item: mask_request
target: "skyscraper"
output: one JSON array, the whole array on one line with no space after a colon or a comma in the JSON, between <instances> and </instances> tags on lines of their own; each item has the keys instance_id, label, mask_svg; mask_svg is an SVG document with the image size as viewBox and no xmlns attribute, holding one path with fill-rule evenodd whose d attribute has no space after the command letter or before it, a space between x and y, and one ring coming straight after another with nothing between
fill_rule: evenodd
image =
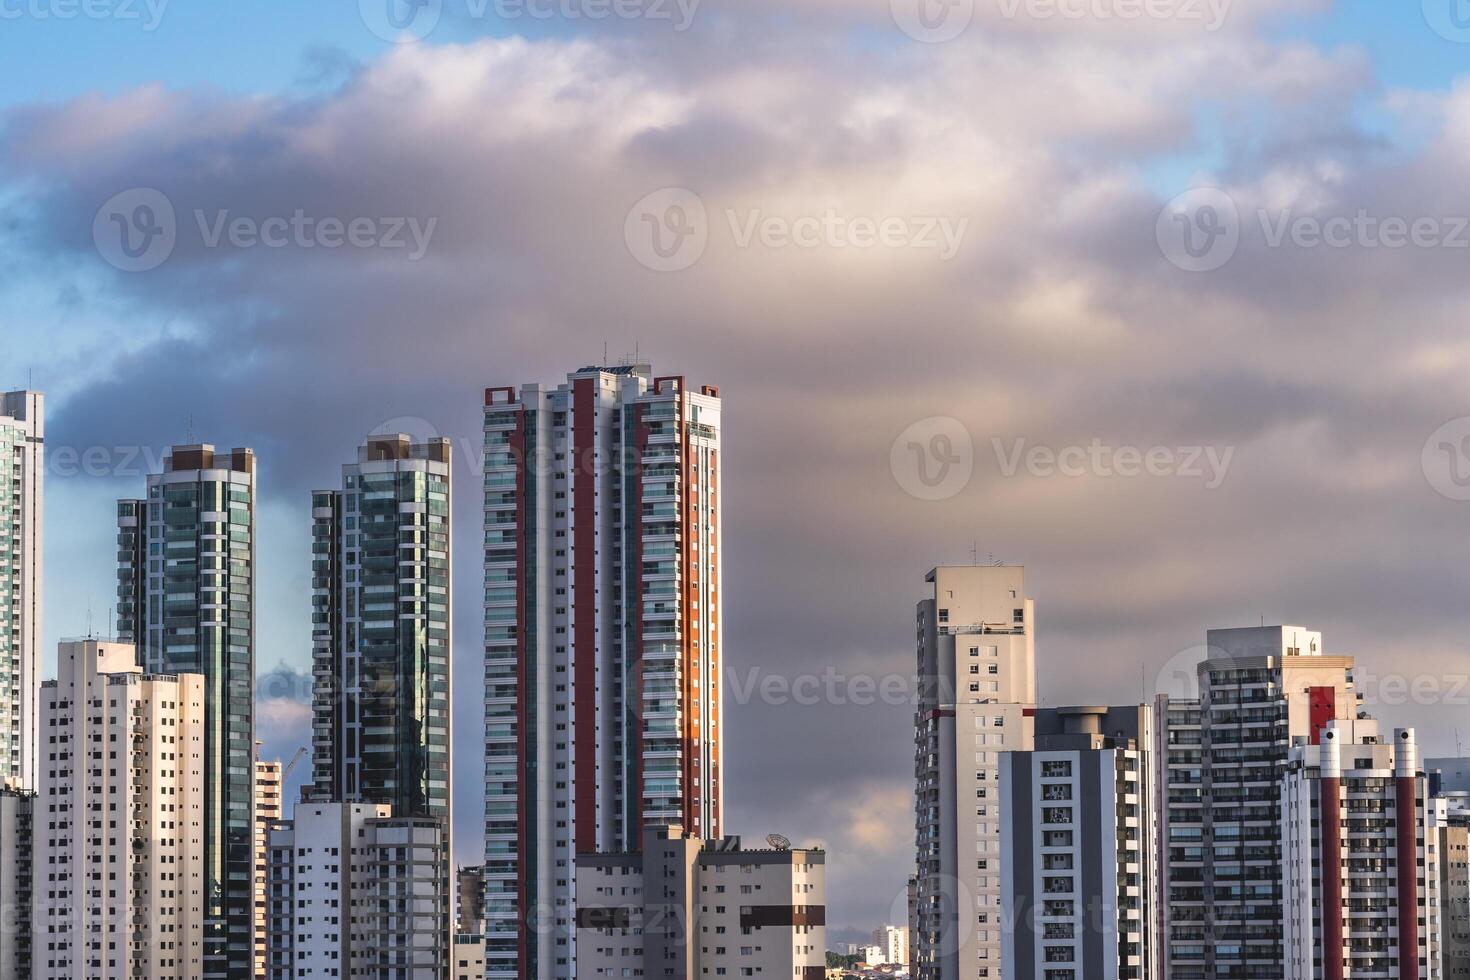
<instances>
[{"instance_id":1,"label":"skyscraper","mask_svg":"<svg viewBox=\"0 0 1470 980\"><path fill-rule=\"evenodd\" d=\"M269 860L269 833L274 823L282 819L283 766L280 760L269 761L257 758L255 762L254 833L254 972L256 980L266 980L267 975L265 946L267 931Z\"/></svg>"},{"instance_id":2,"label":"skyscraper","mask_svg":"<svg viewBox=\"0 0 1470 980\"><path fill-rule=\"evenodd\" d=\"M0 785L32 789L36 786L42 617L42 536L44 464L44 395L31 390L0 394L0 545L0 638Z\"/></svg>"},{"instance_id":3,"label":"skyscraper","mask_svg":"<svg viewBox=\"0 0 1470 980\"><path fill-rule=\"evenodd\" d=\"M445 438L416 443L406 435L371 436L354 463L343 466L342 490L313 493L313 799L318 801L388 803L395 817L422 816L450 820L451 590L451 447Z\"/></svg>"},{"instance_id":4,"label":"skyscraper","mask_svg":"<svg viewBox=\"0 0 1470 980\"><path fill-rule=\"evenodd\" d=\"M139 663L151 674L202 673L205 680L205 751L203 908L205 921L204 966L206 977L245 980L253 974L253 890L255 555L255 456L248 448L218 454L211 445L175 446L165 460L163 473L148 477L146 499L119 501L119 635L138 646Z\"/></svg>"},{"instance_id":5,"label":"skyscraper","mask_svg":"<svg viewBox=\"0 0 1470 980\"><path fill-rule=\"evenodd\" d=\"M486 971L489 978L567 978L576 972L576 854L639 850L645 826L680 825L691 838L719 838L723 821L721 752L720 398L714 386L691 390L682 377L654 377L648 365L584 368L553 390L540 385L488 389L485 402L486 778Z\"/></svg>"},{"instance_id":6,"label":"skyscraper","mask_svg":"<svg viewBox=\"0 0 1470 980\"><path fill-rule=\"evenodd\" d=\"M933 569L926 578L933 591L917 607L919 700L915 720L916 831L917 879L911 947L918 980L991 980L1002 975L1002 877L999 784L1001 753L1032 748L1035 704L1034 602L1026 596L1022 566L946 566Z\"/></svg>"}]
</instances>

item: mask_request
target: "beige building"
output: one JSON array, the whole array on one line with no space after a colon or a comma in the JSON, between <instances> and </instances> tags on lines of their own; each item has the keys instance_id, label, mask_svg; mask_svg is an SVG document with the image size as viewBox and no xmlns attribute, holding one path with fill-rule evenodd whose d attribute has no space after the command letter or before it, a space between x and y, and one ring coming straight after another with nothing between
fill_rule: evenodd
<instances>
[{"instance_id":1,"label":"beige building","mask_svg":"<svg viewBox=\"0 0 1470 980\"><path fill-rule=\"evenodd\" d=\"M738 838L704 841L686 836L678 827L646 828L641 853L585 854L577 857L578 980L638 976L682 980L710 977L760 977L769 980L816 980L825 976L825 854L821 850L778 848L746 851Z\"/></svg>"},{"instance_id":2,"label":"beige building","mask_svg":"<svg viewBox=\"0 0 1470 980\"><path fill-rule=\"evenodd\" d=\"M200 674L144 675L132 644L90 638L59 645L57 679L42 685L42 756L34 851L33 976L39 980L156 980L200 977L203 973L204 686Z\"/></svg>"},{"instance_id":3,"label":"beige building","mask_svg":"<svg viewBox=\"0 0 1470 980\"><path fill-rule=\"evenodd\" d=\"M1439 830L1440 871L1439 892L1440 899L1442 976L1448 979L1470 977L1470 809L1466 809L1467 798L1455 793L1446 801L1447 815Z\"/></svg>"},{"instance_id":4,"label":"beige building","mask_svg":"<svg viewBox=\"0 0 1470 980\"><path fill-rule=\"evenodd\" d=\"M282 819L282 764L280 760L266 761L257 758L254 765L255 781L254 808L254 974L257 980L265 980L267 972L265 951L268 907L269 843L269 832L273 823ZM257 742L257 755L260 746Z\"/></svg>"},{"instance_id":5,"label":"beige building","mask_svg":"<svg viewBox=\"0 0 1470 980\"><path fill-rule=\"evenodd\" d=\"M454 938L452 950L452 972L453 980L485 980L485 949L483 936L476 934L457 934Z\"/></svg>"},{"instance_id":6,"label":"beige building","mask_svg":"<svg viewBox=\"0 0 1470 980\"><path fill-rule=\"evenodd\" d=\"M1000 760L1003 753L1031 749L1035 703L1034 603L1026 595L1022 566L946 566L933 569L925 579L933 591L917 605L917 671L920 683L915 739L917 881L914 900L913 962L918 980L991 980L1002 975L1002 885L999 783Z\"/></svg>"},{"instance_id":7,"label":"beige building","mask_svg":"<svg viewBox=\"0 0 1470 980\"><path fill-rule=\"evenodd\" d=\"M909 928L885 924L873 932L872 939L873 944L879 947L887 964L907 966L909 958Z\"/></svg>"}]
</instances>

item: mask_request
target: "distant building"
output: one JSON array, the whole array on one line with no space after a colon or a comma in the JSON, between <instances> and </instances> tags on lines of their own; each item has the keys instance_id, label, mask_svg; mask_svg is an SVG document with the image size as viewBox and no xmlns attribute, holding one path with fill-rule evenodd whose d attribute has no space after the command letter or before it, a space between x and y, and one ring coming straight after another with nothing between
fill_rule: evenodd
<instances>
[{"instance_id":1,"label":"distant building","mask_svg":"<svg viewBox=\"0 0 1470 980\"><path fill-rule=\"evenodd\" d=\"M450 898L442 874L448 843L443 820L429 817L394 817L388 804L301 802L295 806L292 820L279 822L270 833L270 907L267 953L270 980L318 980L335 977L370 976L403 980L450 980Z\"/></svg>"},{"instance_id":2,"label":"distant building","mask_svg":"<svg viewBox=\"0 0 1470 980\"><path fill-rule=\"evenodd\" d=\"M1151 804L1152 775L1147 747L1152 744L1151 711L1147 706L1038 708L1034 717L1034 749L1004 754L1000 774L1002 894L1005 930L1002 976L1022 980L1158 980L1154 859L1156 842Z\"/></svg>"},{"instance_id":3,"label":"distant building","mask_svg":"<svg viewBox=\"0 0 1470 980\"><path fill-rule=\"evenodd\" d=\"M886 924L873 931L872 941L882 952L884 963L908 967L908 928L904 926L896 926Z\"/></svg>"},{"instance_id":4,"label":"distant building","mask_svg":"<svg viewBox=\"0 0 1470 980\"><path fill-rule=\"evenodd\" d=\"M1204 759L1200 700L1159 695L1154 708L1155 739L1153 749L1153 805L1160 848L1156 871L1161 935L1163 975L1170 980L1203 980L1206 941L1204 878L1204 817L1201 793Z\"/></svg>"},{"instance_id":5,"label":"distant building","mask_svg":"<svg viewBox=\"0 0 1470 980\"><path fill-rule=\"evenodd\" d=\"M484 942L483 935L477 934L455 934L452 950L452 980L484 980L485 976Z\"/></svg>"},{"instance_id":6,"label":"distant building","mask_svg":"<svg viewBox=\"0 0 1470 980\"><path fill-rule=\"evenodd\" d=\"M34 914L32 934L32 976L38 980L193 980L204 975L205 686L199 674L146 675L138 665L132 644L90 639L60 643L57 678L42 685L42 725L48 739L34 820Z\"/></svg>"},{"instance_id":7,"label":"distant building","mask_svg":"<svg viewBox=\"0 0 1470 980\"><path fill-rule=\"evenodd\" d=\"M1310 742L1292 748L1280 800L1282 841L1280 873L1284 883L1284 980L1334 980L1370 976L1440 980L1439 826L1425 774L1419 769L1414 730L1400 728L1388 742L1381 741L1375 720L1330 721Z\"/></svg>"},{"instance_id":8,"label":"distant building","mask_svg":"<svg viewBox=\"0 0 1470 980\"><path fill-rule=\"evenodd\" d=\"M818 980L825 976L825 852L808 849L745 850L738 838L704 841L686 836L677 826L646 829L641 853L585 854L577 857L578 980L636 977L688 980L718 977L763 977L772 980Z\"/></svg>"},{"instance_id":9,"label":"distant building","mask_svg":"<svg viewBox=\"0 0 1470 980\"><path fill-rule=\"evenodd\" d=\"M914 930L910 937L917 980L992 980L1000 975L1003 924L1001 918L1002 861L998 777L1004 755L1031 747L1036 687L1034 643L1035 609L1025 590L1024 569L1018 566L946 566L933 569L925 578L931 591L917 607L919 701L915 718L916 844L917 883Z\"/></svg>"},{"instance_id":10,"label":"distant building","mask_svg":"<svg viewBox=\"0 0 1470 980\"><path fill-rule=\"evenodd\" d=\"M1436 801L1446 805L1446 814L1440 830L1439 866L1440 870L1439 896L1440 902L1442 976L1447 979L1470 976L1470 809L1466 808L1466 799L1458 795L1447 800Z\"/></svg>"},{"instance_id":11,"label":"distant building","mask_svg":"<svg viewBox=\"0 0 1470 980\"><path fill-rule=\"evenodd\" d=\"M35 390L0 393L0 656L0 786L35 790L38 780L39 733L37 729L41 680L44 460L44 396Z\"/></svg>"},{"instance_id":12,"label":"distant building","mask_svg":"<svg viewBox=\"0 0 1470 980\"><path fill-rule=\"evenodd\" d=\"M462 935L483 935L484 923L484 881L483 866L459 867L457 874L457 892L456 933Z\"/></svg>"},{"instance_id":13,"label":"distant building","mask_svg":"<svg viewBox=\"0 0 1470 980\"><path fill-rule=\"evenodd\" d=\"M265 946L268 908L269 844L269 832L273 824L282 818L282 764L279 760L265 761L257 758L255 762L254 832L255 841L254 862L255 980L265 980L267 975Z\"/></svg>"},{"instance_id":14,"label":"distant building","mask_svg":"<svg viewBox=\"0 0 1470 980\"><path fill-rule=\"evenodd\" d=\"M34 793L0 787L0 980L29 980L32 973L31 911L32 901Z\"/></svg>"}]
</instances>

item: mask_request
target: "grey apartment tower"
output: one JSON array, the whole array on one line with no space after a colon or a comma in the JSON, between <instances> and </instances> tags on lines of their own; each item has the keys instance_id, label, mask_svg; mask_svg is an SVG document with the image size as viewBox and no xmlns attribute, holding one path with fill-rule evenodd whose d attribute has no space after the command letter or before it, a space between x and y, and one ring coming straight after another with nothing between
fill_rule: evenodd
<instances>
[{"instance_id":1,"label":"grey apartment tower","mask_svg":"<svg viewBox=\"0 0 1470 980\"><path fill-rule=\"evenodd\" d=\"M201 673L205 677L204 856L204 972L206 977L246 980L253 974L253 834L255 578L255 456L249 448L218 452L210 444L175 446L164 461L164 472L147 477L147 498L118 502L118 638L136 644L141 668L151 674Z\"/></svg>"}]
</instances>

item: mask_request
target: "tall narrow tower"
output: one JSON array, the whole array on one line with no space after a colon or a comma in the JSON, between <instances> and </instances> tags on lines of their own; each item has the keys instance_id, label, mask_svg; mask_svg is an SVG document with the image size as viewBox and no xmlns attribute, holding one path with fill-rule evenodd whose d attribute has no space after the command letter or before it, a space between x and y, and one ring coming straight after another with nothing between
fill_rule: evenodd
<instances>
[{"instance_id":1,"label":"tall narrow tower","mask_svg":"<svg viewBox=\"0 0 1470 980\"><path fill-rule=\"evenodd\" d=\"M372 436L353 463L343 466L342 490L313 493L313 579L314 767L312 797L319 801L389 803L395 817L438 817L448 822L450 816L451 602L451 446L445 438L416 443L404 434Z\"/></svg>"},{"instance_id":2,"label":"tall narrow tower","mask_svg":"<svg viewBox=\"0 0 1470 980\"><path fill-rule=\"evenodd\" d=\"M640 849L643 826L680 825L692 837L715 838L722 832L719 669L722 655L720 557L720 397L714 386L691 390L682 377L654 377L648 365L583 368L554 390L538 385L487 390L485 408L486 738L486 968L488 977L551 980L576 975L575 854Z\"/></svg>"},{"instance_id":3,"label":"tall narrow tower","mask_svg":"<svg viewBox=\"0 0 1470 980\"><path fill-rule=\"evenodd\" d=\"M207 445L175 446L164 461L164 472L148 477L146 499L119 501L119 638L137 644L139 664L150 674L201 673L205 679L204 876L204 968L206 977L246 980L253 974L253 870L255 614L255 456L248 448L219 453Z\"/></svg>"},{"instance_id":4,"label":"tall narrow tower","mask_svg":"<svg viewBox=\"0 0 1470 980\"><path fill-rule=\"evenodd\" d=\"M1001 753L1032 749L1036 693L1033 601L1026 597L1022 566L946 566L934 569L925 577L933 592L917 605L919 700L915 721L916 833L917 874L914 934L910 936L918 980L990 980L1002 976L1002 872L999 784Z\"/></svg>"},{"instance_id":5,"label":"tall narrow tower","mask_svg":"<svg viewBox=\"0 0 1470 980\"><path fill-rule=\"evenodd\" d=\"M0 786L36 788L42 616L42 533L44 462L44 396L32 390L0 394L0 541L4 546L0 551Z\"/></svg>"}]
</instances>

